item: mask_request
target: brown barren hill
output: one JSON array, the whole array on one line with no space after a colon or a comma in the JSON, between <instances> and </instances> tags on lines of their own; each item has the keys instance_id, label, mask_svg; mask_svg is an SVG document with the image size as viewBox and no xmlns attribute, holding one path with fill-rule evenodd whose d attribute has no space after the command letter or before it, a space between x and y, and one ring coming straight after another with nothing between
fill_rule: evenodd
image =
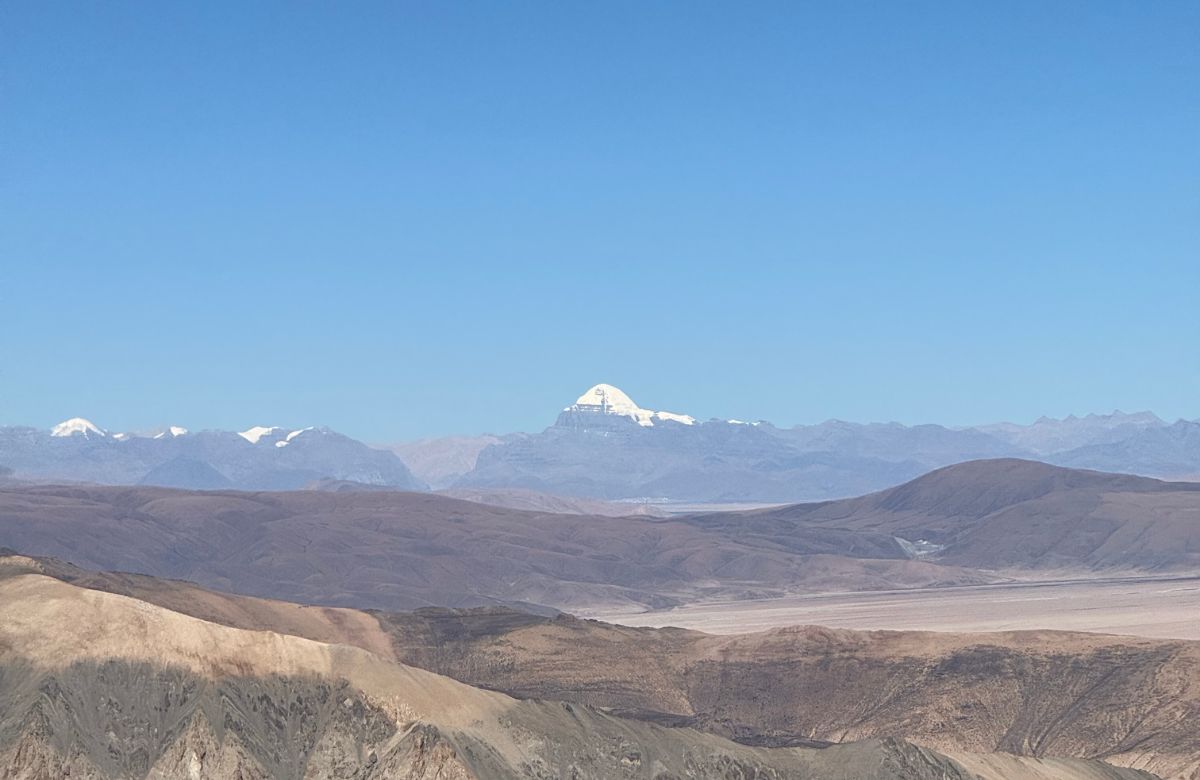
<instances>
[{"instance_id":1,"label":"brown barren hill","mask_svg":"<svg viewBox=\"0 0 1200 780\"><path fill-rule=\"evenodd\" d=\"M584 705L514 699L379 657L362 649L210 623L124 596L81 588L41 574L10 571L0 582L0 775L9 778L250 778L352 777L481 780L508 777L664 778L784 777L817 780L1036 780L1052 765L1068 780L1152 777L1092 761L1057 760L1052 764L1014 756L962 754L956 759L898 739L870 740L825 748L765 748L740 745L711 734L623 719Z\"/></svg>"},{"instance_id":2,"label":"brown barren hill","mask_svg":"<svg viewBox=\"0 0 1200 780\"><path fill-rule=\"evenodd\" d=\"M821 527L779 537L742 534L738 528L712 528L685 520L555 514L517 510L419 493L371 492L313 492L248 493L137 488L59 486L0 491L0 545L68 560L93 569L130 571L195 581L209 587L254 595L330 605L402 609L431 605L535 604L568 609L609 606L661 607L707 598L741 598L836 589L915 587L995 581L994 576L912 559L891 534Z\"/></svg>"},{"instance_id":3,"label":"brown barren hill","mask_svg":"<svg viewBox=\"0 0 1200 780\"><path fill-rule=\"evenodd\" d=\"M1142 477L1063 468L1029 460L1000 459L968 462L939 469L900 486L857 498L698 518L697 522L710 528L735 525L773 536L788 528L798 535L811 528L834 528L890 534L913 542L924 539L940 548L924 559L959 566L988 569L1071 569L1079 571L1200 571L1200 483L1168 482Z\"/></svg>"},{"instance_id":4,"label":"brown barren hill","mask_svg":"<svg viewBox=\"0 0 1200 780\"><path fill-rule=\"evenodd\" d=\"M636 629L562 616L551 618L499 608L460 610L426 609L405 615L310 607L212 592L181 582L162 582L151 577L86 572L58 562L12 555L0 559L0 578L38 572L244 628L261 628L370 649L382 656L519 698L556 699L605 708L613 713L662 724L688 726L753 745L806 746L899 736L951 754L1005 752L1035 757L1102 757L1115 764L1148 769L1165 777L1190 778L1200 769L1200 738L1193 726L1200 713L1200 643L1046 631L970 635L920 632L860 632L803 626L747 635L715 636L679 629Z\"/></svg>"},{"instance_id":5,"label":"brown barren hill","mask_svg":"<svg viewBox=\"0 0 1200 780\"><path fill-rule=\"evenodd\" d=\"M250 493L107 487L29 487L0 490L0 545L67 559L95 569L137 571L260 596L326 604L399 610L423 606L538 605L571 610L658 608L702 601L761 598L801 593L982 584L1024 571L1024 576L1200 571L1200 485L1058 468L1028 460L975 461L939 470L897 488L854 499L745 512L667 518L556 514L492 506L428 494L383 491Z\"/></svg>"},{"instance_id":6,"label":"brown barren hill","mask_svg":"<svg viewBox=\"0 0 1200 780\"><path fill-rule=\"evenodd\" d=\"M1149 769L1166 777L1193 778L1200 772L1200 643L1049 631L964 634L921 632L864 632L800 626L744 635L714 636L686 630L629 628L562 616L556 619L504 618L494 611L430 611L379 618L394 636L397 656L409 663L519 696L561 698L611 708L619 712L666 723L685 724L754 744L809 744L897 734L943 751L1008 752L1033 756L1102 757L1115 764Z\"/></svg>"}]
</instances>

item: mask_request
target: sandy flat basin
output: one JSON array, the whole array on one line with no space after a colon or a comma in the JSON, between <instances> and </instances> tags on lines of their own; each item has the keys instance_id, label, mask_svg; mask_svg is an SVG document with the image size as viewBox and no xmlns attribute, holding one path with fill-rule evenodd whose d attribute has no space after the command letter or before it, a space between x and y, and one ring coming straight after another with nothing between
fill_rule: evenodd
<instances>
[{"instance_id":1,"label":"sandy flat basin","mask_svg":"<svg viewBox=\"0 0 1200 780\"><path fill-rule=\"evenodd\" d=\"M587 616L632 626L675 626L715 633L743 633L787 625L814 624L840 628L985 632L1031 629L1052 629L1200 640L1200 576L1173 578L1133 578L1022 583L919 590L806 595L763 600L699 604L659 611L594 613Z\"/></svg>"}]
</instances>

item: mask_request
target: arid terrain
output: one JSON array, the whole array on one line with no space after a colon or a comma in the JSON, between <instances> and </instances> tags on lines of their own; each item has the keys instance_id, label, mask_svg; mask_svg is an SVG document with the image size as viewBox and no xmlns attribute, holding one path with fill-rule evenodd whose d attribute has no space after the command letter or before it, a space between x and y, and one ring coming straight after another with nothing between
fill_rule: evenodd
<instances>
[{"instance_id":1,"label":"arid terrain","mask_svg":"<svg viewBox=\"0 0 1200 780\"><path fill-rule=\"evenodd\" d=\"M1200 780L1200 1L1014 2L308 2L0 1L0 780Z\"/></svg>"},{"instance_id":2,"label":"arid terrain","mask_svg":"<svg viewBox=\"0 0 1200 780\"><path fill-rule=\"evenodd\" d=\"M709 527L692 518L613 517L522 511L429 494L382 492L289 492L261 493L77 486L0 490L0 545L68 560L91 568L126 570L192 580L207 586L250 594L325 604L398 610L430 605L457 606L520 604L566 609L629 604L639 608L669 606L708 597L740 598L842 589L916 587L995 581L994 575L913 559L890 533L817 528L801 535L788 532L746 535L733 526Z\"/></svg>"},{"instance_id":3,"label":"arid terrain","mask_svg":"<svg viewBox=\"0 0 1200 780\"><path fill-rule=\"evenodd\" d=\"M968 751L946 754L897 739L869 739L822 747L757 747L733 742L711 733L623 718L585 704L519 699L476 688L357 647L212 623L126 596L80 587L38 572L40 562L8 556L0 584L0 773L20 779L150 777L161 779L215 777L266 778L336 777L372 778L621 777L779 777L845 780L1113 779L1152 776L1090 760L1042 759Z\"/></svg>"},{"instance_id":4,"label":"arid terrain","mask_svg":"<svg viewBox=\"0 0 1200 780\"><path fill-rule=\"evenodd\" d=\"M567 701L639 721L693 729L749 745L811 747L899 736L947 755L1010 753L1039 759L1103 757L1110 764L1146 769L1165 778L1192 778L1200 769L1200 743L1192 726L1200 711L1200 643L1052 631L987 633L863 632L813 627L797 627L722 637L679 629L630 628L563 616L553 618L497 608L466 610L427 609L408 614L303 606L210 591L185 583L142 576L88 572L57 561L10 555L0 558L0 587L36 576L107 593L218 625L300 637L326 645L358 647L370 655L525 699ZM1000 777L1026 777L1010 763L998 769ZM1076 777L1060 766L1045 777Z\"/></svg>"},{"instance_id":5,"label":"arid terrain","mask_svg":"<svg viewBox=\"0 0 1200 780\"><path fill-rule=\"evenodd\" d=\"M632 626L674 626L716 633L741 633L799 624L816 624L830 627L875 630L913 630L967 632L1048 629L1134 635L1146 637L1200 640L1200 576L1026 582L919 590L799 595L773 599L691 605L646 612L615 611L588 613L591 617Z\"/></svg>"},{"instance_id":6,"label":"arid terrain","mask_svg":"<svg viewBox=\"0 0 1200 780\"><path fill-rule=\"evenodd\" d=\"M961 464L880 493L846 501L672 517L553 514L423 494L358 489L263 493L82 486L10 486L0 495L0 585L4 592L1 689L9 716L0 726L0 751L16 776L187 777L195 762L248 776L571 776L996 778L1122 777L1117 766L1175 780L1200 778L1200 646L1194 620L1199 605L1197 486L1001 460ZM297 738L306 746L298 756L280 746Z\"/></svg>"},{"instance_id":7,"label":"arid terrain","mask_svg":"<svg viewBox=\"0 0 1200 780\"><path fill-rule=\"evenodd\" d=\"M507 508L429 494L383 491L283 492L185 491L149 487L19 486L0 490L0 545L101 570L122 570L186 579L223 590L320 604L398 610L427 606L505 605L573 611L640 611L716 601L749 601L807 593L936 588L1004 582L1015 578L1110 577L1116 574L1186 574L1200 572L1200 485L1065 469L1028 461L992 459L944 468L901 486L859 498L738 513L695 514L668 518L554 513Z\"/></svg>"}]
</instances>

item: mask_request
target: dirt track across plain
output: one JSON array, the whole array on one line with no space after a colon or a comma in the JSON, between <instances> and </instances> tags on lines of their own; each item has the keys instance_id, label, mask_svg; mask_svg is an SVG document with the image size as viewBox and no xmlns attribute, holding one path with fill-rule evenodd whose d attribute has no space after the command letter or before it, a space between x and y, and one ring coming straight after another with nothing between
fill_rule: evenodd
<instances>
[{"instance_id":1,"label":"dirt track across plain","mask_svg":"<svg viewBox=\"0 0 1200 780\"><path fill-rule=\"evenodd\" d=\"M743 633L796 624L872 630L917 630L970 632L1051 629L1200 640L1200 576L1172 578L1141 578L1023 583L919 590L808 595L762 600L701 604L651 612L609 612L587 616L632 626L675 626L715 633Z\"/></svg>"}]
</instances>

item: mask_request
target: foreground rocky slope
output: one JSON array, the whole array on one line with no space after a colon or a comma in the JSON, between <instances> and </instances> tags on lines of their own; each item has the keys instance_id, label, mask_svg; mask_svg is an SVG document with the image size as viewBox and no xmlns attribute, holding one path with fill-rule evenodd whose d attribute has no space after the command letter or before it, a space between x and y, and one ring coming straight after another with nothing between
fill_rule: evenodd
<instances>
[{"instance_id":1,"label":"foreground rocky slope","mask_svg":"<svg viewBox=\"0 0 1200 780\"><path fill-rule=\"evenodd\" d=\"M1131 778L1152 776L1092 762L1060 761L1048 763L1001 755L951 757L892 738L823 748L752 748L696 731L624 720L586 706L511 699L385 659L361 649L214 624L114 594L80 588L41 574L15 573L11 569L0 583L0 774L8 778L352 778L652 777L725 778L729 777L948 780L976 778Z\"/></svg>"},{"instance_id":2,"label":"foreground rocky slope","mask_svg":"<svg viewBox=\"0 0 1200 780\"><path fill-rule=\"evenodd\" d=\"M987 634L945 634L922 632L861 632L801 626L745 635L715 636L679 629L636 629L564 617L549 619L496 611L453 612L426 610L411 615L379 616L402 661L519 696L558 698L588 703L657 722L687 725L753 744L787 745L838 742L894 733L941 750L1002 751L1026 755L1095 757L1176 777L1200 776L1200 643L1046 631Z\"/></svg>"},{"instance_id":3,"label":"foreground rocky slope","mask_svg":"<svg viewBox=\"0 0 1200 780\"><path fill-rule=\"evenodd\" d=\"M1200 648L1196 643L1045 631L971 635L906 632L860 632L801 627L740 636L714 636L676 629L634 629L567 617L547 618L509 610L424 610L407 614L365 613L356 610L308 607L207 591L185 583L138 576L87 572L57 562L0 556L0 578L40 571L86 587L121 593L227 625L259 628L368 649L375 654L522 698L558 699L600 707L645 721L688 726L753 745L798 746L899 735L951 755L1005 751L1044 759L1051 756L1102 757L1109 762L1151 770L1167 778L1193 778L1200 772L1200 739L1193 725L1200 716Z\"/></svg>"}]
</instances>

